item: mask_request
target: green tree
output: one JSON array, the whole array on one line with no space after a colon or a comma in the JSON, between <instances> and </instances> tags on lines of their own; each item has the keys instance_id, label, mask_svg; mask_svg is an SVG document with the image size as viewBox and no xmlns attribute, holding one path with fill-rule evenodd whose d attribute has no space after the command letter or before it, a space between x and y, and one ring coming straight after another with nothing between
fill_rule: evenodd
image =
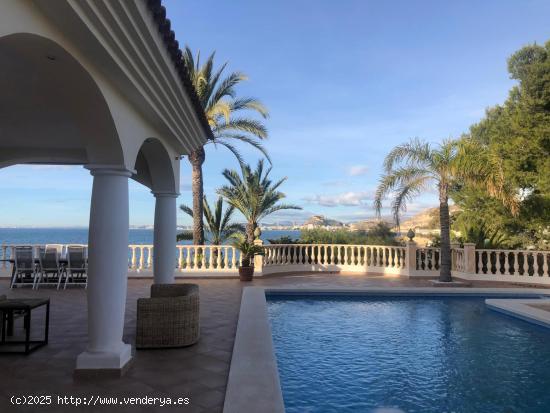
<instances>
[{"instance_id":1,"label":"green tree","mask_svg":"<svg viewBox=\"0 0 550 413\"><path fill-rule=\"evenodd\" d=\"M387 224L381 222L369 230L351 231L342 228L334 230L330 230L322 228L316 228L301 231L299 243L306 244L337 244L370 245L399 245L396 235Z\"/></svg>"},{"instance_id":2,"label":"green tree","mask_svg":"<svg viewBox=\"0 0 550 413\"><path fill-rule=\"evenodd\" d=\"M258 114L263 119L268 118L268 111L258 99L247 97L237 97L236 87L248 77L242 72L233 72L223 78L227 62L215 71L214 66L215 53L211 54L201 66L200 52L194 57L190 48L186 46L183 55L183 61L196 91L213 133L213 139L207 142L228 148L242 165L243 159L234 142L243 142L252 146L259 150L269 159L267 152L260 142L268 137L267 130L263 122L249 116L240 116L241 112ZM189 155L189 161L192 167L193 221L193 241L195 245L204 244L203 207L203 175L202 166L205 160L205 151L203 146L192 151Z\"/></svg>"},{"instance_id":3,"label":"green tree","mask_svg":"<svg viewBox=\"0 0 550 413\"><path fill-rule=\"evenodd\" d=\"M382 201L390 192L394 195L391 207L396 225L399 225L400 214L406 210L407 204L411 199L435 185L439 196L439 205L441 244L440 248L441 260L439 280L444 282L451 281L450 221L449 212L449 194L453 186L467 184L480 188L484 188L488 193L514 209L516 204L513 195L506 186L502 176L499 160L479 148L470 140L445 140L442 144L434 146L414 138L409 142L395 147L386 157L384 163L384 172L376 191L374 205L378 215L381 215Z\"/></svg>"},{"instance_id":4,"label":"green tree","mask_svg":"<svg viewBox=\"0 0 550 413\"><path fill-rule=\"evenodd\" d=\"M493 230L500 230L514 243L518 242L524 246L533 246L541 248L548 248L550 232L550 41L543 46L534 44L524 47L512 55L508 61L508 68L511 78L518 82L511 90L507 99L503 104L488 109L484 118L472 127L467 137L501 160L502 173L506 181L510 183L519 196L519 206L517 216L512 215L508 209L488 198L478 189L465 185L451 195L456 204L460 206L462 212L457 217L457 223L481 219Z\"/></svg>"},{"instance_id":5,"label":"green tree","mask_svg":"<svg viewBox=\"0 0 550 413\"><path fill-rule=\"evenodd\" d=\"M246 236L249 243L253 242L255 238L254 232L261 220L267 216L277 211L292 209L302 209L298 206L279 202L287 196L277 189L286 181L286 177L274 182L270 178L271 166L265 171L264 164L264 160L259 160L255 170L253 171L249 165L241 165L241 174L234 170L224 170L223 175L227 180L229 184L218 189L218 194L224 197L229 204L241 212L244 216L247 222L246 227Z\"/></svg>"},{"instance_id":6,"label":"green tree","mask_svg":"<svg viewBox=\"0 0 550 413\"><path fill-rule=\"evenodd\" d=\"M231 220L235 211L235 207L230 206L223 211L223 198L219 196L212 211L206 197L203 197L203 212L206 225L206 229L212 245L221 245L236 234L244 232L244 225L231 222ZM177 241L193 239L193 231L185 231L177 235ZM186 205L181 204L180 209L188 215L193 217L194 213L193 209Z\"/></svg>"}]
</instances>

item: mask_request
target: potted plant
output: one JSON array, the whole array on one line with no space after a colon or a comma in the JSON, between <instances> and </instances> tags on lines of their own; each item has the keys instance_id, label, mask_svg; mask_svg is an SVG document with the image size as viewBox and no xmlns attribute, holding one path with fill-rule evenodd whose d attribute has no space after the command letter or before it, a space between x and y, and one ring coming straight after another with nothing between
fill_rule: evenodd
<instances>
[{"instance_id":1,"label":"potted plant","mask_svg":"<svg viewBox=\"0 0 550 413\"><path fill-rule=\"evenodd\" d=\"M254 257L257 255L264 255L264 251L262 247L249 242L246 237L240 234L234 238L235 240L233 246L241 252L241 266L239 266L239 276L241 281L252 281L254 272Z\"/></svg>"}]
</instances>

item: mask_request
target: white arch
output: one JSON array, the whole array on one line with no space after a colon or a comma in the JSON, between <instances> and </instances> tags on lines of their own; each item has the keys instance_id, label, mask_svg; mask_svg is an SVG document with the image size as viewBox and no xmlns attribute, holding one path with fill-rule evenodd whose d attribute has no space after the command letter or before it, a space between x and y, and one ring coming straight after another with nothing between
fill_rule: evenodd
<instances>
[{"instance_id":1,"label":"white arch","mask_svg":"<svg viewBox=\"0 0 550 413\"><path fill-rule=\"evenodd\" d=\"M118 164L124 165L123 151L111 112L100 89L90 74L75 58L56 42L36 34L18 33L0 37L0 125L0 145L3 149L0 155L0 165L5 166L18 163Z\"/></svg>"}]
</instances>

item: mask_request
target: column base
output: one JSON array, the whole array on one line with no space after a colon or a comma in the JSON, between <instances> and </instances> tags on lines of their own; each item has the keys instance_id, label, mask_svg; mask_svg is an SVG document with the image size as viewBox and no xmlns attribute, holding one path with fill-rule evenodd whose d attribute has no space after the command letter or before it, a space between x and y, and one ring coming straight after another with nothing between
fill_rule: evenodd
<instances>
[{"instance_id":1,"label":"column base","mask_svg":"<svg viewBox=\"0 0 550 413\"><path fill-rule=\"evenodd\" d=\"M95 376L102 371L106 373L117 375L116 372L120 376L125 372L132 358L132 349L130 344L122 343L118 350L111 351L93 352L87 350L77 356L75 375L81 376L80 375L88 376L88 373Z\"/></svg>"}]
</instances>

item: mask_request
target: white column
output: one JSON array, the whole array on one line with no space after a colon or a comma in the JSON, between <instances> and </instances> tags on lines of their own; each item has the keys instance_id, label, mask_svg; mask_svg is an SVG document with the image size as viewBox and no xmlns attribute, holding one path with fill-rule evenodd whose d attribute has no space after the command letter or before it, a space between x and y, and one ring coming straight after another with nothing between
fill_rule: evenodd
<instances>
[{"instance_id":1,"label":"white column","mask_svg":"<svg viewBox=\"0 0 550 413\"><path fill-rule=\"evenodd\" d=\"M155 207L154 230L154 246L153 261L154 281L156 284L161 283L174 283L174 273L176 265L176 232L177 228L176 215L176 199L179 194L175 193L155 192L154 195L156 199Z\"/></svg>"},{"instance_id":2,"label":"white column","mask_svg":"<svg viewBox=\"0 0 550 413\"><path fill-rule=\"evenodd\" d=\"M131 346L122 342L127 291L129 216L128 193L128 179L132 174L124 169L90 167L93 178L93 185L90 211L87 300L88 304L88 343L86 351L80 354L77 359L77 369L121 369L131 358Z\"/></svg>"}]
</instances>

